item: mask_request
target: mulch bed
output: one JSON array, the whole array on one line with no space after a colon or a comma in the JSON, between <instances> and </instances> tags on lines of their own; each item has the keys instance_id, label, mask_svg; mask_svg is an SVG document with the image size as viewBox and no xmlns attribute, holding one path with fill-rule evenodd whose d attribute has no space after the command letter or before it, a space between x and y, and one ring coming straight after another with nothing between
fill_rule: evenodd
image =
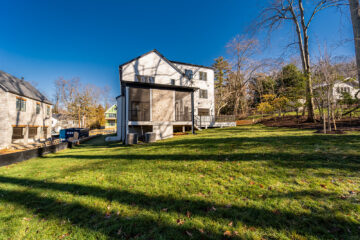
<instances>
[{"instance_id":1,"label":"mulch bed","mask_svg":"<svg viewBox=\"0 0 360 240\"><path fill-rule=\"evenodd\" d=\"M265 119L259 122L266 126L273 127L284 127L293 128L308 129L312 129L322 131L323 127L323 123L318 120L314 123L315 122L306 122L306 118L301 117L297 118L296 116L287 116L283 117L277 117L269 119ZM358 118L356 119L352 118L354 119L346 118L348 119L343 119L336 122L337 130L339 131L333 131L333 134L343 134L344 129L345 130L350 131L359 131L360 129L360 119Z\"/></svg>"}]
</instances>

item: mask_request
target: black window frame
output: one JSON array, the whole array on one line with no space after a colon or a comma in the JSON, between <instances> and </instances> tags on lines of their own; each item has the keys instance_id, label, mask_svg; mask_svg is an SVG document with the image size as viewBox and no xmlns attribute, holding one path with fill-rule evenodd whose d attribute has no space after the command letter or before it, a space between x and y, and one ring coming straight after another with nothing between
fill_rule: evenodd
<instances>
[{"instance_id":1,"label":"black window frame","mask_svg":"<svg viewBox=\"0 0 360 240\"><path fill-rule=\"evenodd\" d=\"M154 76L144 75L136 75L136 78L137 82L148 83L155 83L155 78Z\"/></svg>"},{"instance_id":2,"label":"black window frame","mask_svg":"<svg viewBox=\"0 0 360 240\"><path fill-rule=\"evenodd\" d=\"M175 79L171 79L171 80L170 84L173 85L175 85Z\"/></svg>"},{"instance_id":3,"label":"black window frame","mask_svg":"<svg viewBox=\"0 0 360 240\"><path fill-rule=\"evenodd\" d=\"M208 99L208 90L206 89L200 89L199 92L199 98L204 99Z\"/></svg>"},{"instance_id":4,"label":"black window frame","mask_svg":"<svg viewBox=\"0 0 360 240\"><path fill-rule=\"evenodd\" d=\"M36 114L40 114L41 108L40 103L36 103Z\"/></svg>"},{"instance_id":5,"label":"black window frame","mask_svg":"<svg viewBox=\"0 0 360 240\"><path fill-rule=\"evenodd\" d=\"M199 80L206 81L207 81L207 72L199 71Z\"/></svg>"},{"instance_id":6,"label":"black window frame","mask_svg":"<svg viewBox=\"0 0 360 240\"><path fill-rule=\"evenodd\" d=\"M192 69L185 69L185 75L190 79L192 79L194 74Z\"/></svg>"}]
</instances>

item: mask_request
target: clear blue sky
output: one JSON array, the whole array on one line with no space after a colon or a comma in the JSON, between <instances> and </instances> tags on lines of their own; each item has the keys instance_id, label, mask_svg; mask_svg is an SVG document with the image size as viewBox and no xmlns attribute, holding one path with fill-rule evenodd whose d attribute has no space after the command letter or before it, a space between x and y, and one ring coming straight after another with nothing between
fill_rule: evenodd
<instances>
[{"instance_id":1,"label":"clear blue sky","mask_svg":"<svg viewBox=\"0 0 360 240\"><path fill-rule=\"evenodd\" d=\"M118 65L152 49L156 48L169 59L211 66L215 57L226 54L225 46L228 41L237 34L242 34L259 13L258 6L266 0L210 0L206 1L194 0L173 1L165 0L138 0L134 1L106 0L0 0L1 11L0 18L0 69L28 81L37 83L37 87L51 97L53 92L53 81L61 76L68 78L79 77L82 82L96 84L100 86L109 85L112 89L112 96L117 96L119 89ZM318 51L318 45L326 41L336 55L353 56L353 42L348 42L336 47L339 42L351 38L352 31L347 8L342 16L333 10L325 11L315 20L311 30L312 51ZM273 35L272 47L257 57L278 57L282 52L289 39L294 37L284 28Z\"/></svg>"}]
</instances>

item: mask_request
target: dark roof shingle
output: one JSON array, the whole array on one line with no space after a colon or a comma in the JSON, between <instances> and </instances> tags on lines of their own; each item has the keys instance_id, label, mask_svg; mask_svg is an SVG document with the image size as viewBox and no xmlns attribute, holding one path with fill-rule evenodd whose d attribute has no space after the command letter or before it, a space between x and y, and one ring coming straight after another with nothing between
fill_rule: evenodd
<instances>
[{"instance_id":1,"label":"dark roof shingle","mask_svg":"<svg viewBox=\"0 0 360 240\"><path fill-rule=\"evenodd\" d=\"M4 90L21 96L27 97L32 99L50 104L52 104L46 97L35 88L28 82L23 80L21 80L11 75L0 70L0 87L4 88Z\"/></svg>"}]
</instances>

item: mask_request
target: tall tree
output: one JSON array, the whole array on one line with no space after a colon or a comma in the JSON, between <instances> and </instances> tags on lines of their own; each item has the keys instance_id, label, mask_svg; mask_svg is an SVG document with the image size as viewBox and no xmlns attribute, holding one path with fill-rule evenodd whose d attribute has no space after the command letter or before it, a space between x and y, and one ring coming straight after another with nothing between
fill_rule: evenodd
<instances>
[{"instance_id":1,"label":"tall tree","mask_svg":"<svg viewBox=\"0 0 360 240\"><path fill-rule=\"evenodd\" d=\"M308 32L312 21L319 12L327 8L336 6L345 5L346 0L315 0L308 4L306 4L306 8L304 8L303 0L272 0L269 6L266 6L261 13L259 25L268 29L270 33L280 27L285 22L291 22L297 37L297 41L295 42L298 46L303 71L306 77L306 98L308 114L308 121L314 121L314 104L310 66L309 36Z\"/></svg>"},{"instance_id":2,"label":"tall tree","mask_svg":"<svg viewBox=\"0 0 360 240\"><path fill-rule=\"evenodd\" d=\"M228 75L231 69L229 62L221 56L215 59L215 63L213 65L215 77L215 96L216 100L215 104L216 114L220 115L221 110L227 105L228 99L230 95L227 90L226 88L228 77Z\"/></svg>"},{"instance_id":3,"label":"tall tree","mask_svg":"<svg viewBox=\"0 0 360 240\"><path fill-rule=\"evenodd\" d=\"M360 86L360 7L359 0L349 0L350 10L353 28L354 39L355 47L356 58L357 66L357 71L359 84Z\"/></svg>"}]
</instances>

